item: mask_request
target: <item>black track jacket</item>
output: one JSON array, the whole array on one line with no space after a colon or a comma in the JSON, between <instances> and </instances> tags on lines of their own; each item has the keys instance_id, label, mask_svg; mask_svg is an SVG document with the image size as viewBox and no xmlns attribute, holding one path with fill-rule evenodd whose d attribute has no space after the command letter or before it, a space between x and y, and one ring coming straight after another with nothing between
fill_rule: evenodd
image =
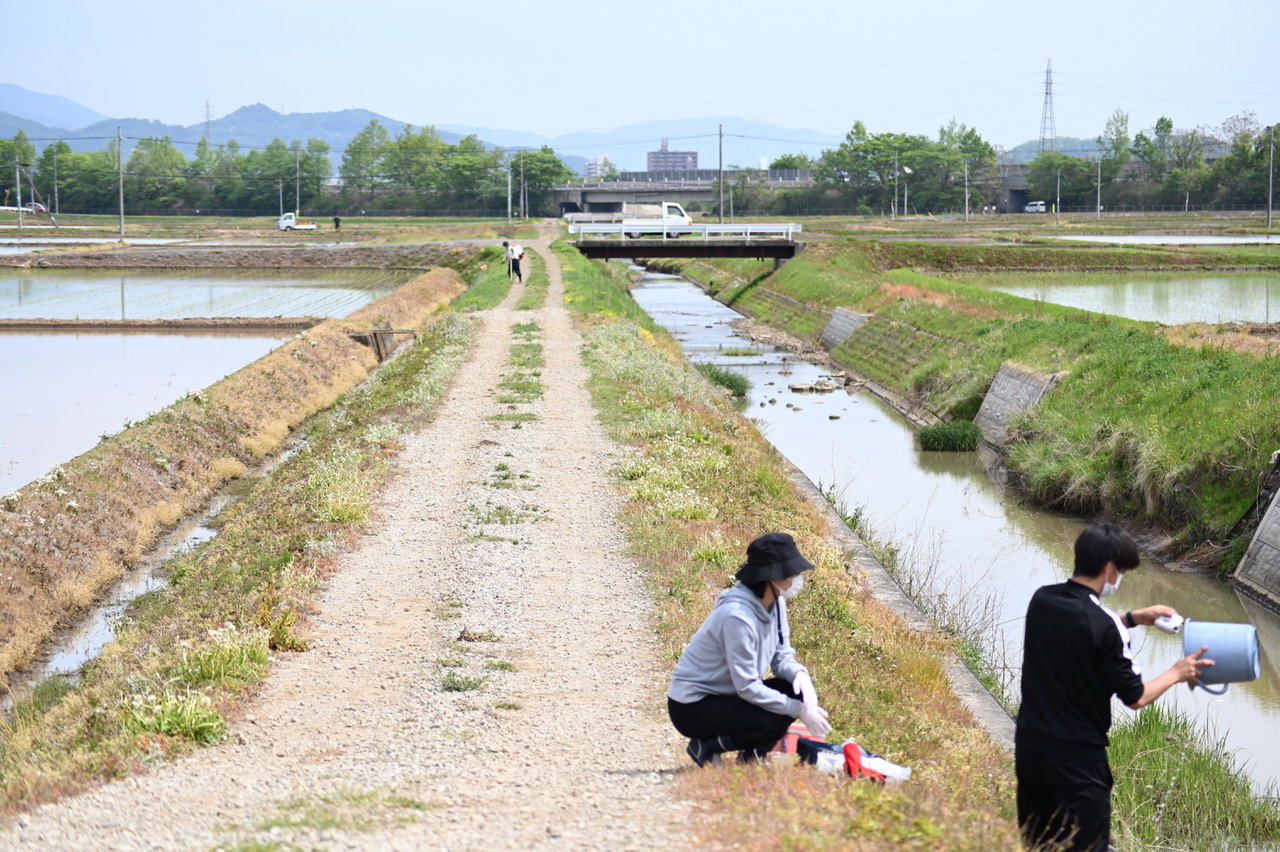
<instances>
[{"instance_id":1,"label":"black track jacket","mask_svg":"<svg viewBox=\"0 0 1280 852\"><path fill-rule=\"evenodd\" d=\"M1106 761L1107 734L1111 724L1111 695L1116 695L1127 705L1137 701L1145 690L1138 665L1133 661L1128 632L1115 614L1103 607L1094 591L1071 580L1039 588L1034 594L1027 610L1022 675L1022 702L1017 721L1016 746L1065 759L1081 761Z\"/></svg>"}]
</instances>

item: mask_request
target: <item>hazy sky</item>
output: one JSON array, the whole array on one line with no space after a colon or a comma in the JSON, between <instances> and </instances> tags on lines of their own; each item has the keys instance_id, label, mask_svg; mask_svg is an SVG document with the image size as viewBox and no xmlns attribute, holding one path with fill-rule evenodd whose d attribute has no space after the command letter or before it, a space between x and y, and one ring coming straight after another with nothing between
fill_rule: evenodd
<instances>
[{"instance_id":1,"label":"hazy sky","mask_svg":"<svg viewBox=\"0 0 1280 852\"><path fill-rule=\"evenodd\" d=\"M207 3L0 0L10 59L0 80L69 99L108 116L150 118L186 126L203 122L207 101L215 118L257 101L282 112L317 112L356 107L415 124L454 124L533 131L549 137L576 130L607 130L651 119L736 116L842 136L860 118L872 132L899 131L932 135L953 117L1005 148L1039 137L1046 61L1052 60L1057 135L1095 137L1117 107L1128 112L1133 133L1167 114L1179 128L1217 124L1248 109L1265 125L1280 119L1280 66L1275 47L1280 7L1274 0L1043 3L987 4L919 0L913 3L857 3L846 0L700 0L662 3L363 0L223 0Z\"/></svg>"}]
</instances>

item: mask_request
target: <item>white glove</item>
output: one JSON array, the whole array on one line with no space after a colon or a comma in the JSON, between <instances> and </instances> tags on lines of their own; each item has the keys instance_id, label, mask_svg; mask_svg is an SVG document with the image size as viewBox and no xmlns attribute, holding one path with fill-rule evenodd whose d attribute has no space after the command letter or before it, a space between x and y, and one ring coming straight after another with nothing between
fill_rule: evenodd
<instances>
[{"instance_id":1,"label":"white glove","mask_svg":"<svg viewBox=\"0 0 1280 852\"><path fill-rule=\"evenodd\" d=\"M807 671L800 671L794 678L792 684L793 689L800 694L801 699L806 706L818 707L818 699L813 682Z\"/></svg>"},{"instance_id":2,"label":"white glove","mask_svg":"<svg viewBox=\"0 0 1280 852\"><path fill-rule=\"evenodd\" d=\"M818 737L824 737L833 729L828 720L828 712L819 706L806 704L801 711L799 717L811 734Z\"/></svg>"}]
</instances>

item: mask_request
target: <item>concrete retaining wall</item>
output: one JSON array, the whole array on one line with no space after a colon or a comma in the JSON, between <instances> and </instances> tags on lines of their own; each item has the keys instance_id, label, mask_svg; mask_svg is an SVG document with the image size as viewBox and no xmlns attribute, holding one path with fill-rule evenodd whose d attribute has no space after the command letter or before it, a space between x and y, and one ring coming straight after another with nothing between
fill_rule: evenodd
<instances>
[{"instance_id":1,"label":"concrete retaining wall","mask_svg":"<svg viewBox=\"0 0 1280 852\"><path fill-rule=\"evenodd\" d=\"M841 308L837 308L831 316L826 328L820 337L820 341L824 347L830 350L834 349L844 342L856 331L866 323L868 316Z\"/></svg>"},{"instance_id":2,"label":"concrete retaining wall","mask_svg":"<svg viewBox=\"0 0 1280 852\"><path fill-rule=\"evenodd\" d=\"M1247 591L1259 597L1275 608L1280 609L1280 493L1272 497L1270 504L1254 535L1247 553L1232 578Z\"/></svg>"},{"instance_id":3,"label":"concrete retaining wall","mask_svg":"<svg viewBox=\"0 0 1280 852\"><path fill-rule=\"evenodd\" d=\"M1002 365L987 392L975 421L980 428L987 443L998 449L1003 449L1007 440L1009 423L1018 415L1036 406L1047 392L1057 385L1059 377L1055 375L1044 376L1006 362Z\"/></svg>"}]
</instances>

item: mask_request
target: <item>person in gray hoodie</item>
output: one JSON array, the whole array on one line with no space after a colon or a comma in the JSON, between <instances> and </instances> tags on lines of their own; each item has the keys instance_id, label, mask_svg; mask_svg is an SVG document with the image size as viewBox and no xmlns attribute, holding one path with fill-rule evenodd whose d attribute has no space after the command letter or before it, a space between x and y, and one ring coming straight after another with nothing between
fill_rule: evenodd
<instances>
[{"instance_id":1,"label":"person in gray hoodie","mask_svg":"<svg viewBox=\"0 0 1280 852\"><path fill-rule=\"evenodd\" d=\"M803 587L803 572L814 568L800 553L791 535L771 532L754 540L747 548L747 560L736 574L738 583L720 594L709 616L688 643L674 671L668 694L668 713L675 728L690 740L686 751L698 766L719 762L723 753L737 750L741 762L757 761L777 744L798 717L814 735L825 736L831 730L826 711L820 707L810 674L796 659L791 643L785 603ZM770 669L774 677L763 680Z\"/></svg>"}]
</instances>

